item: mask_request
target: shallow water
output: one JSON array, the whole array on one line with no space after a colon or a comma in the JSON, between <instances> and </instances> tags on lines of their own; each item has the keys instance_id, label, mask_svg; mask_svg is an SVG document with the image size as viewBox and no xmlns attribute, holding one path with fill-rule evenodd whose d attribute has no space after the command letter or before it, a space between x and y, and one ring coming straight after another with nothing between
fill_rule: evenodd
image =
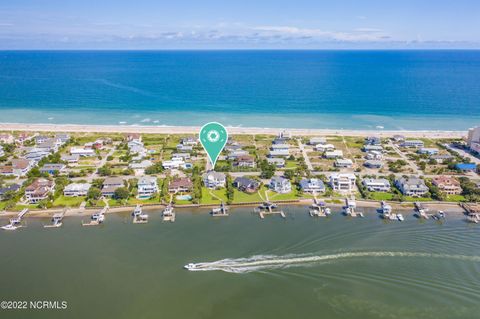
<instances>
[{"instance_id":1,"label":"shallow water","mask_svg":"<svg viewBox=\"0 0 480 319\"><path fill-rule=\"evenodd\" d=\"M150 212L150 223L143 225L131 225L129 214L107 214L105 225L98 227L80 227L82 217L67 218L60 229L44 229L40 226L49 219L27 219L27 227L16 232L0 232L1 270L0 300L67 300L68 310L34 311L8 311L8 317L73 318L133 318L406 318L476 318L480 307L478 292L480 288L480 228L466 223L463 216L450 214L445 223L416 220L409 211L405 222L385 222L371 209L363 219L349 219L337 213L330 218L311 218L304 207L286 207L287 217L269 216L262 221L245 208L232 209L228 218L213 218L204 210L179 211L176 223L161 223L160 212ZM209 271L186 271L183 264L205 262Z\"/></svg>"}]
</instances>

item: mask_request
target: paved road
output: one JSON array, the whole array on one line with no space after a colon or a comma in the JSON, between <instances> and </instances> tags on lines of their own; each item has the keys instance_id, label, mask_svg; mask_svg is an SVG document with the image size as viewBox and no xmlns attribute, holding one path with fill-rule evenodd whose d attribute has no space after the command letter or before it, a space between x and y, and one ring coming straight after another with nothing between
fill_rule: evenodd
<instances>
[{"instance_id":1,"label":"paved road","mask_svg":"<svg viewBox=\"0 0 480 319\"><path fill-rule=\"evenodd\" d=\"M311 171L313 171L313 165L311 163L305 148L301 140L302 139L297 139L298 144L299 148L301 151L308 169Z\"/></svg>"},{"instance_id":2,"label":"paved road","mask_svg":"<svg viewBox=\"0 0 480 319\"><path fill-rule=\"evenodd\" d=\"M94 179L101 177L98 174L98 169L102 167L106 164L108 156L113 156L113 155L115 151L115 145L109 152L106 156L102 157L102 159L99 165L97 165L97 169L89 176L88 175L87 180L90 184Z\"/></svg>"},{"instance_id":3,"label":"paved road","mask_svg":"<svg viewBox=\"0 0 480 319\"><path fill-rule=\"evenodd\" d=\"M419 175L423 175L423 172L420 171L415 163L410 160L398 147L398 146L391 142L387 145L391 147L402 159L406 161L415 174Z\"/></svg>"}]
</instances>

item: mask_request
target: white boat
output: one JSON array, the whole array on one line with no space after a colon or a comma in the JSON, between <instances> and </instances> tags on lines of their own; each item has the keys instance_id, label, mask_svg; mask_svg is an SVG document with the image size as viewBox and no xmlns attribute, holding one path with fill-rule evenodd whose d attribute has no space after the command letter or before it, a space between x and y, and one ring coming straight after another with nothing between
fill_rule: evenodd
<instances>
[{"instance_id":1,"label":"white boat","mask_svg":"<svg viewBox=\"0 0 480 319\"><path fill-rule=\"evenodd\" d=\"M133 223L147 223L148 221L148 215L143 213L142 209L143 208L139 205L138 204L132 213L133 219Z\"/></svg>"},{"instance_id":2,"label":"white boat","mask_svg":"<svg viewBox=\"0 0 480 319\"><path fill-rule=\"evenodd\" d=\"M192 263L190 263L184 266L184 268L188 270L193 270L197 268L196 264Z\"/></svg>"},{"instance_id":3,"label":"white boat","mask_svg":"<svg viewBox=\"0 0 480 319\"><path fill-rule=\"evenodd\" d=\"M22 221L23 216L25 216L28 212L30 210L26 209L24 209L16 216L18 217L10 219L10 223L1 227L4 230L15 230L19 228L23 227L21 223Z\"/></svg>"},{"instance_id":4,"label":"white boat","mask_svg":"<svg viewBox=\"0 0 480 319\"><path fill-rule=\"evenodd\" d=\"M15 230L21 227L22 226L17 226L13 224L7 224L7 225L0 227L4 230Z\"/></svg>"},{"instance_id":5,"label":"white boat","mask_svg":"<svg viewBox=\"0 0 480 319\"><path fill-rule=\"evenodd\" d=\"M169 204L163 211L162 214L163 220L166 221L174 222L175 220L175 214L173 210L173 206Z\"/></svg>"},{"instance_id":6,"label":"white boat","mask_svg":"<svg viewBox=\"0 0 480 319\"><path fill-rule=\"evenodd\" d=\"M404 219L403 215L399 213L400 214L396 214L397 219L400 221L404 221Z\"/></svg>"},{"instance_id":7,"label":"white boat","mask_svg":"<svg viewBox=\"0 0 480 319\"><path fill-rule=\"evenodd\" d=\"M381 210L383 214L390 214L392 211L392 206L388 204L384 201L382 201L381 204Z\"/></svg>"},{"instance_id":8,"label":"white boat","mask_svg":"<svg viewBox=\"0 0 480 319\"><path fill-rule=\"evenodd\" d=\"M91 220L100 224L101 223L103 223L105 219L105 217L103 213L96 213L91 216Z\"/></svg>"},{"instance_id":9,"label":"white boat","mask_svg":"<svg viewBox=\"0 0 480 319\"><path fill-rule=\"evenodd\" d=\"M63 223L62 221L63 219L63 213L56 213L58 214L54 214L52 218L52 224L48 225L44 225L44 228L54 228L61 227Z\"/></svg>"}]
</instances>

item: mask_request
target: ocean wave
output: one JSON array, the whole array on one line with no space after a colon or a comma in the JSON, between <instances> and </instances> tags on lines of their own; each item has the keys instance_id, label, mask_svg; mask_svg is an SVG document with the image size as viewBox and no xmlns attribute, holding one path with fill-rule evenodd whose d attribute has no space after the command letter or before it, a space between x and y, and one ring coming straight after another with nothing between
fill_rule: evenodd
<instances>
[{"instance_id":1,"label":"ocean wave","mask_svg":"<svg viewBox=\"0 0 480 319\"><path fill-rule=\"evenodd\" d=\"M286 255L282 256L272 255L257 255L246 258L226 259L210 262L191 263L194 266L189 268L190 271L222 271L230 273L247 273L256 271L292 267L308 266L316 263L354 258L362 258L367 257L371 258L390 257L396 258L405 257L415 257L449 259L468 261L475 262L480 262L480 256L455 255L451 254L442 254L415 252L394 252L384 251L382 252L351 252L323 255Z\"/></svg>"}]
</instances>

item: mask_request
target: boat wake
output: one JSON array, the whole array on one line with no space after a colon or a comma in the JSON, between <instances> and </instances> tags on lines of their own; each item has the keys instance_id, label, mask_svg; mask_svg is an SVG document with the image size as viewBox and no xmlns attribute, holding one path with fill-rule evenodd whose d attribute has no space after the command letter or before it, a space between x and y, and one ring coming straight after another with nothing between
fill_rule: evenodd
<instances>
[{"instance_id":1,"label":"boat wake","mask_svg":"<svg viewBox=\"0 0 480 319\"><path fill-rule=\"evenodd\" d=\"M287 255L283 256L269 255L257 255L246 258L226 259L210 262L190 263L184 267L190 271L222 271L232 273L247 273L256 271L292 267L308 266L318 263L344 259L369 257L369 258L392 257L420 257L429 258L452 259L476 262L480 262L480 256L453 255L445 254L424 253L416 252L382 252L351 252L323 255Z\"/></svg>"}]
</instances>

